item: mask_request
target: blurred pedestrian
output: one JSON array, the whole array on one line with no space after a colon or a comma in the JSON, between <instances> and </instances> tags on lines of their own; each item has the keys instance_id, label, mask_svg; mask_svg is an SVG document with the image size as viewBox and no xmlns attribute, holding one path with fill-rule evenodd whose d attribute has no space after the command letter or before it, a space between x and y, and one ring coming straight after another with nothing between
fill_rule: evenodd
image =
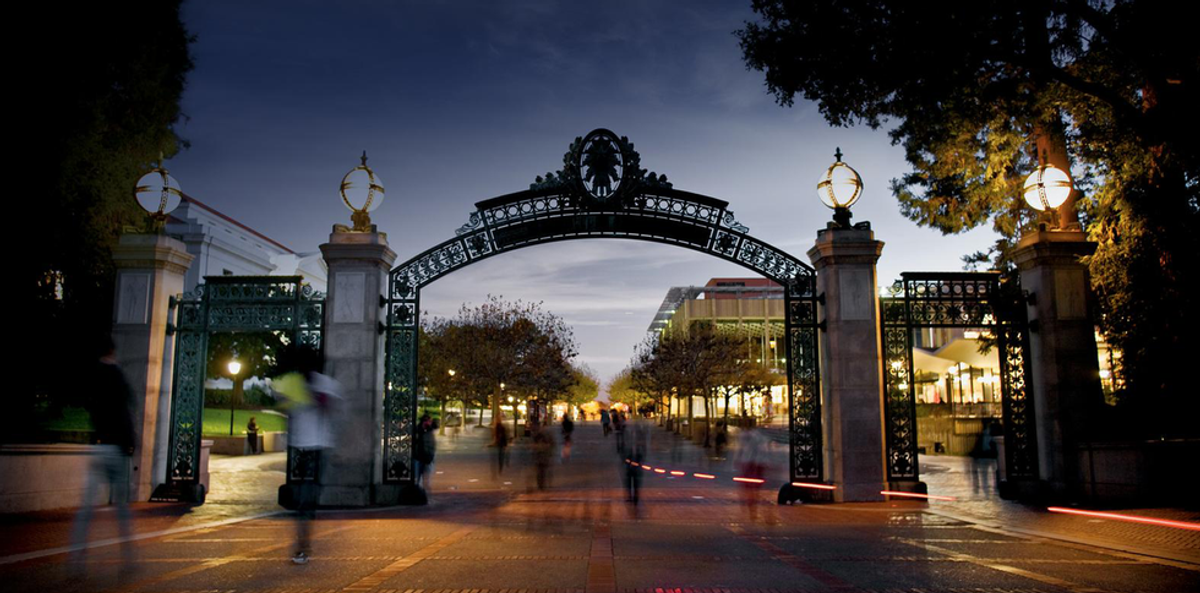
<instances>
[{"instance_id":1,"label":"blurred pedestrian","mask_svg":"<svg viewBox=\"0 0 1200 593\"><path fill-rule=\"evenodd\" d=\"M498 414L493 424L493 444L497 450L497 466L496 464L497 475L502 474L505 468L508 464L507 450L509 442L508 432L503 421L503 416Z\"/></svg>"},{"instance_id":2,"label":"blurred pedestrian","mask_svg":"<svg viewBox=\"0 0 1200 593\"><path fill-rule=\"evenodd\" d=\"M549 426L546 430L538 429L535 431L533 441L533 455L535 467L537 488L544 491L549 485L550 462L554 443Z\"/></svg>"},{"instance_id":3,"label":"blurred pedestrian","mask_svg":"<svg viewBox=\"0 0 1200 593\"><path fill-rule=\"evenodd\" d=\"M716 433L714 439L714 458L717 460L724 460L724 452L728 442L728 429L727 424L723 421L718 421L716 429Z\"/></svg>"},{"instance_id":4,"label":"blurred pedestrian","mask_svg":"<svg viewBox=\"0 0 1200 593\"><path fill-rule=\"evenodd\" d=\"M628 503L638 504L641 479L644 470L640 466L648 460L650 447L651 430L649 421L644 418L635 416L633 420L622 428L629 433L626 435L628 446L624 455L626 471L625 485Z\"/></svg>"},{"instance_id":5,"label":"blurred pedestrian","mask_svg":"<svg viewBox=\"0 0 1200 593\"><path fill-rule=\"evenodd\" d=\"M568 411L563 416L561 427L563 441L561 458L565 461L570 458L572 449L572 437L574 429L574 423Z\"/></svg>"},{"instance_id":6,"label":"blurred pedestrian","mask_svg":"<svg viewBox=\"0 0 1200 593\"><path fill-rule=\"evenodd\" d=\"M607 438L612 431L609 409L600 409L600 419L602 426L603 435Z\"/></svg>"},{"instance_id":7,"label":"blurred pedestrian","mask_svg":"<svg viewBox=\"0 0 1200 593\"><path fill-rule=\"evenodd\" d=\"M613 421L613 427L616 437L616 446L618 451L625 451L625 436L626 420L623 412L618 410L614 412Z\"/></svg>"},{"instance_id":8,"label":"blurred pedestrian","mask_svg":"<svg viewBox=\"0 0 1200 593\"><path fill-rule=\"evenodd\" d=\"M421 418L415 430L416 436L414 443L414 459L416 466L416 483L425 491L427 502L432 489L430 478L436 452L436 432L439 424L426 412Z\"/></svg>"},{"instance_id":9,"label":"blurred pedestrian","mask_svg":"<svg viewBox=\"0 0 1200 593\"><path fill-rule=\"evenodd\" d=\"M90 393L84 406L89 413L96 445L89 463L89 473L84 499L74 522L71 539L72 546L81 546L75 559L81 562L93 514L93 506L102 486L108 486L110 503L115 505L119 534L122 540L122 555L126 566L130 566L134 560L132 545L128 540L130 533L130 515L128 505L131 455L136 441L133 413L135 403L133 391L115 358L116 350L111 337L105 336L100 344L100 357L91 372Z\"/></svg>"},{"instance_id":10,"label":"blurred pedestrian","mask_svg":"<svg viewBox=\"0 0 1200 593\"><path fill-rule=\"evenodd\" d=\"M289 449L299 468L298 473L306 478L292 485L297 514L296 546L292 561L296 564L307 564L311 555L311 529L319 503L321 488L322 459L333 445L332 415L341 398L341 387L334 379L320 372L323 368L323 358L314 347L297 345L286 349L280 353L279 369L286 372L271 383L273 391L285 400L285 407L289 413Z\"/></svg>"},{"instance_id":11,"label":"blurred pedestrian","mask_svg":"<svg viewBox=\"0 0 1200 593\"><path fill-rule=\"evenodd\" d=\"M736 458L736 463L740 476L748 481L742 481L743 502L747 508L752 519L756 517L759 494L766 475L766 456L767 440L755 426L750 426L741 432L738 442L738 450Z\"/></svg>"}]
</instances>

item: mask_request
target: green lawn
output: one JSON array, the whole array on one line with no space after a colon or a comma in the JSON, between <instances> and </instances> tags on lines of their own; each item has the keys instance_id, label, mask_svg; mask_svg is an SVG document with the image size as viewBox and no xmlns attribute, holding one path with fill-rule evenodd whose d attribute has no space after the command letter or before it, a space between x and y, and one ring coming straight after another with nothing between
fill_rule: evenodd
<instances>
[{"instance_id":1,"label":"green lawn","mask_svg":"<svg viewBox=\"0 0 1200 593\"><path fill-rule=\"evenodd\" d=\"M239 410L235 412L234 424L234 435L244 435L246 431L246 426L251 416L255 417L260 432L282 432L287 430L287 421L286 417L265 413L259 410ZM204 409L203 430L204 436L228 436L230 429L230 414L229 409L213 409L208 408Z\"/></svg>"}]
</instances>

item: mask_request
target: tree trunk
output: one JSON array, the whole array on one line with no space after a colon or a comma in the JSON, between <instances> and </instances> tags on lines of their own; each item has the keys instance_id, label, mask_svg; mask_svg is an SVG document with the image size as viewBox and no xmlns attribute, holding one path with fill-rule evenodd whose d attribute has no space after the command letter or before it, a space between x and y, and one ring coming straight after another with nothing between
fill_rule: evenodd
<instances>
[{"instance_id":1,"label":"tree trunk","mask_svg":"<svg viewBox=\"0 0 1200 593\"><path fill-rule=\"evenodd\" d=\"M446 413L446 401L441 399L440 404L440 410L439 435L445 435Z\"/></svg>"}]
</instances>

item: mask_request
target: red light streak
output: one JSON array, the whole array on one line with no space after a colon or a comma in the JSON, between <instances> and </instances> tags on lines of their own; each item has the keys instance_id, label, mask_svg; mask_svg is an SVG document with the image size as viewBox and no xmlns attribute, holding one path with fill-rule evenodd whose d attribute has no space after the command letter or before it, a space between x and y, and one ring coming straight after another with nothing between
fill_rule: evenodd
<instances>
[{"instance_id":1,"label":"red light streak","mask_svg":"<svg viewBox=\"0 0 1200 593\"><path fill-rule=\"evenodd\" d=\"M733 480L739 482L758 484L766 483L764 479L753 478L739 477L734 477Z\"/></svg>"},{"instance_id":2,"label":"red light streak","mask_svg":"<svg viewBox=\"0 0 1200 593\"><path fill-rule=\"evenodd\" d=\"M637 462L630 462L631 465L635 467L640 467L640 464Z\"/></svg>"},{"instance_id":3,"label":"red light streak","mask_svg":"<svg viewBox=\"0 0 1200 593\"><path fill-rule=\"evenodd\" d=\"M1131 522L1142 523L1198 531L1200 531L1200 523L1177 521L1105 512L1089 511L1079 510L1060 507L1048 507L1048 511L1052 512L1084 516L1110 519Z\"/></svg>"},{"instance_id":4,"label":"red light streak","mask_svg":"<svg viewBox=\"0 0 1200 593\"><path fill-rule=\"evenodd\" d=\"M652 471L655 469L651 466L645 465L642 465L641 468L647 471Z\"/></svg>"},{"instance_id":5,"label":"red light streak","mask_svg":"<svg viewBox=\"0 0 1200 593\"><path fill-rule=\"evenodd\" d=\"M656 468L655 467L654 472L662 474L666 474L666 470L661 468Z\"/></svg>"},{"instance_id":6,"label":"red light streak","mask_svg":"<svg viewBox=\"0 0 1200 593\"><path fill-rule=\"evenodd\" d=\"M956 501L957 499L953 497L933 495L885 490L880 493L889 496L907 497L924 499L946 501Z\"/></svg>"},{"instance_id":7,"label":"red light streak","mask_svg":"<svg viewBox=\"0 0 1200 593\"><path fill-rule=\"evenodd\" d=\"M669 473L673 476L685 476L686 472L675 470L673 470Z\"/></svg>"},{"instance_id":8,"label":"red light streak","mask_svg":"<svg viewBox=\"0 0 1200 593\"><path fill-rule=\"evenodd\" d=\"M698 473L693 473L693 476L697 478L706 479L715 479L716 476L710 474Z\"/></svg>"},{"instance_id":9,"label":"red light streak","mask_svg":"<svg viewBox=\"0 0 1200 593\"><path fill-rule=\"evenodd\" d=\"M810 483L796 482L792 482L791 485L798 487L815 489L828 490L835 490L837 486L825 484Z\"/></svg>"}]
</instances>

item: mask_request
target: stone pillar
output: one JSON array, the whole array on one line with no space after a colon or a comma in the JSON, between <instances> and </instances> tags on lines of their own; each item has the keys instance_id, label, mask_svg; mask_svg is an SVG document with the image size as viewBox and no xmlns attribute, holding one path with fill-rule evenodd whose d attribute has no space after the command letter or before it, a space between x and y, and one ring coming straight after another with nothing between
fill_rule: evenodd
<instances>
[{"instance_id":1,"label":"stone pillar","mask_svg":"<svg viewBox=\"0 0 1200 593\"><path fill-rule=\"evenodd\" d=\"M185 275L193 259L182 242L164 235L122 235L113 250L113 260L117 269L113 332L117 360L135 395L134 424L138 434L131 467L131 501L148 501L155 482L161 482L165 476L153 476L154 458L158 438L160 395L165 387L169 390L171 376L170 361L164 361L164 346L168 338L166 328L171 319L170 298L183 292Z\"/></svg>"},{"instance_id":2,"label":"stone pillar","mask_svg":"<svg viewBox=\"0 0 1200 593\"><path fill-rule=\"evenodd\" d=\"M323 486L320 503L325 506L366 506L376 501L382 480L382 438L385 340L379 329L385 313L380 301L387 291L388 272L397 255L388 246L385 233L340 232L336 230L320 248L328 268L328 287L324 333L325 372L342 384L344 399L336 415L335 446L322 460L321 478Z\"/></svg>"},{"instance_id":3,"label":"stone pillar","mask_svg":"<svg viewBox=\"0 0 1200 593\"><path fill-rule=\"evenodd\" d=\"M1103 395L1100 383L1094 319L1089 308L1089 276L1081 258L1094 253L1095 245L1089 242L1082 231L1042 231L1029 232L1022 238L1013 256L1019 270L1022 289L1030 295L1027 307L1030 324L1030 364L1040 479L1051 494L1060 494L1081 483L1076 448L1084 437L1088 425L1103 404Z\"/></svg>"},{"instance_id":4,"label":"stone pillar","mask_svg":"<svg viewBox=\"0 0 1200 593\"><path fill-rule=\"evenodd\" d=\"M819 231L816 244L807 252L817 271L817 292L824 295L823 316L825 330L822 334L822 409L824 433L826 480L836 485L834 500L838 502L883 500L880 490L886 490L885 438L884 434L882 356L876 267L883 245L868 228L830 228Z\"/></svg>"}]
</instances>

